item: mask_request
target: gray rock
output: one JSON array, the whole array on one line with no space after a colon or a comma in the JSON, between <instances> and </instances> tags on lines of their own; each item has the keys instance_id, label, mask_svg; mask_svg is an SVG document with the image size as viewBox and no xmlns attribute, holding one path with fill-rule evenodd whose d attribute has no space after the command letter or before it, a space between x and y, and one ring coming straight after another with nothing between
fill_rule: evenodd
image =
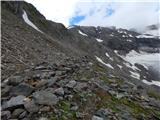
<instances>
[{"instance_id":1,"label":"gray rock","mask_svg":"<svg viewBox=\"0 0 160 120\"><path fill-rule=\"evenodd\" d=\"M56 82L56 85L63 87L70 81L67 79L62 79L64 80L60 80Z\"/></svg>"},{"instance_id":2,"label":"gray rock","mask_svg":"<svg viewBox=\"0 0 160 120\"><path fill-rule=\"evenodd\" d=\"M61 87L55 90L55 94L60 95L64 95L64 89Z\"/></svg>"},{"instance_id":3,"label":"gray rock","mask_svg":"<svg viewBox=\"0 0 160 120\"><path fill-rule=\"evenodd\" d=\"M9 111L1 111L1 119L4 120L9 119L11 116L11 112Z\"/></svg>"},{"instance_id":4,"label":"gray rock","mask_svg":"<svg viewBox=\"0 0 160 120\"><path fill-rule=\"evenodd\" d=\"M95 80L97 81L94 81L94 84L99 88L103 89L104 91L108 91L110 88L109 89L108 85L105 85L107 84L103 82L99 80L100 81Z\"/></svg>"},{"instance_id":5,"label":"gray rock","mask_svg":"<svg viewBox=\"0 0 160 120\"><path fill-rule=\"evenodd\" d=\"M42 117L37 120L48 120L48 118Z\"/></svg>"},{"instance_id":6,"label":"gray rock","mask_svg":"<svg viewBox=\"0 0 160 120\"><path fill-rule=\"evenodd\" d=\"M41 80L41 82L40 80L36 86L36 88L40 88L46 85L48 82L47 80Z\"/></svg>"},{"instance_id":7,"label":"gray rock","mask_svg":"<svg viewBox=\"0 0 160 120\"><path fill-rule=\"evenodd\" d=\"M31 94L33 92L34 88L31 86L27 84L23 83L21 84L19 84L19 85L12 88L10 94L11 95L22 95L27 96Z\"/></svg>"},{"instance_id":8,"label":"gray rock","mask_svg":"<svg viewBox=\"0 0 160 120\"><path fill-rule=\"evenodd\" d=\"M22 95L20 95L16 97L12 97L9 101L5 102L2 106L2 109L15 108L16 107L23 106L24 102L24 100L26 97Z\"/></svg>"},{"instance_id":9,"label":"gray rock","mask_svg":"<svg viewBox=\"0 0 160 120\"><path fill-rule=\"evenodd\" d=\"M19 109L15 109L12 114L13 119L14 118L18 118L20 114L24 112L25 110L20 108Z\"/></svg>"},{"instance_id":10,"label":"gray rock","mask_svg":"<svg viewBox=\"0 0 160 120\"><path fill-rule=\"evenodd\" d=\"M105 120L102 118L94 115L92 118L92 120Z\"/></svg>"},{"instance_id":11,"label":"gray rock","mask_svg":"<svg viewBox=\"0 0 160 120\"><path fill-rule=\"evenodd\" d=\"M38 66L33 69L36 70L43 70L48 69L48 67L41 65Z\"/></svg>"},{"instance_id":12,"label":"gray rock","mask_svg":"<svg viewBox=\"0 0 160 120\"><path fill-rule=\"evenodd\" d=\"M50 78L48 81L47 87L48 86L49 87L53 86L56 82L57 81L57 77L53 77L55 78Z\"/></svg>"},{"instance_id":13,"label":"gray rock","mask_svg":"<svg viewBox=\"0 0 160 120\"><path fill-rule=\"evenodd\" d=\"M149 105L152 106L160 108L160 101L157 100L153 98L148 99L150 100Z\"/></svg>"},{"instance_id":14,"label":"gray rock","mask_svg":"<svg viewBox=\"0 0 160 120\"><path fill-rule=\"evenodd\" d=\"M49 87L51 88L47 88L44 90L50 92L54 94L55 92L54 93L55 88L53 88Z\"/></svg>"},{"instance_id":15,"label":"gray rock","mask_svg":"<svg viewBox=\"0 0 160 120\"><path fill-rule=\"evenodd\" d=\"M81 91L86 88L87 88L87 83L77 83L75 87L73 88L77 91Z\"/></svg>"},{"instance_id":16,"label":"gray rock","mask_svg":"<svg viewBox=\"0 0 160 120\"><path fill-rule=\"evenodd\" d=\"M78 106L73 106L72 105L71 110L74 111L78 110Z\"/></svg>"},{"instance_id":17,"label":"gray rock","mask_svg":"<svg viewBox=\"0 0 160 120\"><path fill-rule=\"evenodd\" d=\"M8 84L11 85L18 85L18 84L23 82L24 80L25 79L21 76L12 76L14 77L10 77L8 80Z\"/></svg>"},{"instance_id":18,"label":"gray rock","mask_svg":"<svg viewBox=\"0 0 160 120\"><path fill-rule=\"evenodd\" d=\"M116 98L119 99L120 99L126 96L125 94L121 93L117 93Z\"/></svg>"},{"instance_id":19,"label":"gray rock","mask_svg":"<svg viewBox=\"0 0 160 120\"><path fill-rule=\"evenodd\" d=\"M30 120L30 119L26 117L21 120Z\"/></svg>"},{"instance_id":20,"label":"gray rock","mask_svg":"<svg viewBox=\"0 0 160 120\"><path fill-rule=\"evenodd\" d=\"M39 108L35 103L34 100L30 100L32 101L26 101L24 104L25 109L29 112L32 113L38 112Z\"/></svg>"},{"instance_id":21,"label":"gray rock","mask_svg":"<svg viewBox=\"0 0 160 120\"><path fill-rule=\"evenodd\" d=\"M66 67L64 68L67 73L72 73L73 71L73 69L68 67Z\"/></svg>"},{"instance_id":22,"label":"gray rock","mask_svg":"<svg viewBox=\"0 0 160 120\"><path fill-rule=\"evenodd\" d=\"M66 85L66 87L71 88L73 88L76 84L77 82L74 80L69 81Z\"/></svg>"},{"instance_id":23,"label":"gray rock","mask_svg":"<svg viewBox=\"0 0 160 120\"><path fill-rule=\"evenodd\" d=\"M25 110L24 112L20 114L19 118L21 119L27 116L27 112Z\"/></svg>"},{"instance_id":24,"label":"gray rock","mask_svg":"<svg viewBox=\"0 0 160 120\"><path fill-rule=\"evenodd\" d=\"M50 107L49 106L45 106L43 107L38 111L43 112L49 112L50 111Z\"/></svg>"},{"instance_id":25,"label":"gray rock","mask_svg":"<svg viewBox=\"0 0 160 120\"><path fill-rule=\"evenodd\" d=\"M56 71L56 76L61 76L65 74L67 72L63 71Z\"/></svg>"},{"instance_id":26,"label":"gray rock","mask_svg":"<svg viewBox=\"0 0 160 120\"><path fill-rule=\"evenodd\" d=\"M52 71L53 72L44 72L40 74L40 78L43 79L48 79L55 76L56 73Z\"/></svg>"},{"instance_id":27,"label":"gray rock","mask_svg":"<svg viewBox=\"0 0 160 120\"><path fill-rule=\"evenodd\" d=\"M4 97L8 96L11 88L12 87L7 85L3 88L1 88L1 96Z\"/></svg>"},{"instance_id":28,"label":"gray rock","mask_svg":"<svg viewBox=\"0 0 160 120\"><path fill-rule=\"evenodd\" d=\"M83 118L83 114L79 112L76 112L76 118Z\"/></svg>"},{"instance_id":29,"label":"gray rock","mask_svg":"<svg viewBox=\"0 0 160 120\"><path fill-rule=\"evenodd\" d=\"M111 113L109 109L102 109L104 108L100 109L95 113L95 115L100 117L104 119L106 119L108 115L112 114Z\"/></svg>"},{"instance_id":30,"label":"gray rock","mask_svg":"<svg viewBox=\"0 0 160 120\"><path fill-rule=\"evenodd\" d=\"M53 105L57 104L58 100L59 101L57 97L57 96L52 93L48 91L40 91L33 93L33 97L34 99L37 104L48 105Z\"/></svg>"}]
</instances>

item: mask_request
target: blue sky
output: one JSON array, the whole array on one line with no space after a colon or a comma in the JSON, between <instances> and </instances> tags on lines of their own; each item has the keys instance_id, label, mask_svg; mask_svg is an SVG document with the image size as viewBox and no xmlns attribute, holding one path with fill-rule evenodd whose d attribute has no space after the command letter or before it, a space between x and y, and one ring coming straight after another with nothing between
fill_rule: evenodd
<instances>
[{"instance_id":1,"label":"blue sky","mask_svg":"<svg viewBox=\"0 0 160 120\"><path fill-rule=\"evenodd\" d=\"M72 16L74 17L70 18L69 23L69 25L74 25L85 19L85 16Z\"/></svg>"},{"instance_id":2,"label":"blue sky","mask_svg":"<svg viewBox=\"0 0 160 120\"><path fill-rule=\"evenodd\" d=\"M160 4L158 0L42 0L38 1L30 0L26 0L26 1L31 3L48 19L53 21L62 23L67 27L70 25L74 25L74 24L78 25L95 26L114 26L124 28L134 28L141 29L145 26L152 24L158 23L160 19L159 17L160 15Z\"/></svg>"}]
</instances>

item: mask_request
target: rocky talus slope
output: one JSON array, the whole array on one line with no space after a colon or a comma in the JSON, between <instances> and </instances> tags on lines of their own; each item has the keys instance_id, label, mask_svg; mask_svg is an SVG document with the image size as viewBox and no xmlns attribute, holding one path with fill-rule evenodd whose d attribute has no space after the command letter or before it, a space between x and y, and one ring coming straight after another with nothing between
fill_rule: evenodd
<instances>
[{"instance_id":1,"label":"rocky talus slope","mask_svg":"<svg viewBox=\"0 0 160 120\"><path fill-rule=\"evenodd\" d=\"M123 59L123 55L125 55L132 51L136 51L138 55L141 51L151 53L159 53L160 42L159 39L154 37L148 38L144 38L141 34L123 29L119 29L103 27L72 26L72 28L66 28L61 24L46 20L44 16L39 13L31 4L22 1L16 2L5 2L1 2L2 6L2 16L1 20L2 30L2 62L1 69L2 73L1 86L1 119L4 120L160 120L160 88L156 85L148 85L143 83L143 79L150 80L154 79L157 80L158 78L152 69L140 64L133 65ZM32 26L25 22L28 18L32 22Z\"/></svg>"}]
</instances>

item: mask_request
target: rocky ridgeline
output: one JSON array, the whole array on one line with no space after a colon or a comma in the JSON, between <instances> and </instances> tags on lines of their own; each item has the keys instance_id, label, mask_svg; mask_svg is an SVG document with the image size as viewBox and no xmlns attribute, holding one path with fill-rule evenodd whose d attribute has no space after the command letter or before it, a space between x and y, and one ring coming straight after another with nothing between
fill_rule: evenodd
<instances>
[{"instance_id":1,"label":"rocky ridgeline","mask_svg":"<svg viewBox=\"0 0 160 120\"><path fill-rule=\"evenodd\" d=\"M151 93L146 93L142 86L138 86L115 77L105 76L106 71L100 64L92 62L85 56L80 59L68 58L65 60L64 64L56 64L42 63L15 75L10 77L2 83L2 115L1 113L2 120L73 120L80 119L87 120L91 119L94 120L125 120L131 119L148 120L156 120L160 119L160 98Z\"/></svg>"}]
</instances>

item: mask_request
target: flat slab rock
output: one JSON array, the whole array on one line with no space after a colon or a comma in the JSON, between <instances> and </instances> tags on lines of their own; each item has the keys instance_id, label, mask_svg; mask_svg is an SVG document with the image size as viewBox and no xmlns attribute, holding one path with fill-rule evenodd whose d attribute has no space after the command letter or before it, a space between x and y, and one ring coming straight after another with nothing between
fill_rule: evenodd
<instances>
[{"instance_id":1,"label":"flat slab rock","mask_svg":"<svg viewBox=\"0 0 160 120\"><path fill-rule=\"evenodd\" d=\"M95 116L95 114L92 118L92 120L104 120L104 119L98 116Z\"/></svg>"},{"instance_id":2,"label":"flat slab rock","mask_svg":"<svg viewBox=\"0 0 160 120\"><path fill-rule=\"evenodd\" d=\"M5 109L18 107L23 105L24 103L24 101L26 97L22 95L20 95L16 97L12 97L9 101L5 102L2 106L2 109Z\"/></svg>"},{"instance_id":3,"label":"flat slab rock","mask_svg":"<svg viewBox=\"0 0 160 120\"><path fill-rule=\"evenodd\" d=\"M52 93L48 91L39 91L34 93L33 94L33 98L35 101L35 103L43 105L53 105L57 104L57 103L59 100L57 96Z\"/></svg>"},{"instance_id":4,"label":"flat slab rock","mask_svg":"<svg viewBox=\"0 0 160 120\"><path fill-rule=\"evenodd\" d=\"M11 95L22 95L27 96L31 94L33 92L34 88L31 86L27 84L23 83L21 84L19 84L19 85L12 88L10 94Z\"/></svg>"}]
</instances>

